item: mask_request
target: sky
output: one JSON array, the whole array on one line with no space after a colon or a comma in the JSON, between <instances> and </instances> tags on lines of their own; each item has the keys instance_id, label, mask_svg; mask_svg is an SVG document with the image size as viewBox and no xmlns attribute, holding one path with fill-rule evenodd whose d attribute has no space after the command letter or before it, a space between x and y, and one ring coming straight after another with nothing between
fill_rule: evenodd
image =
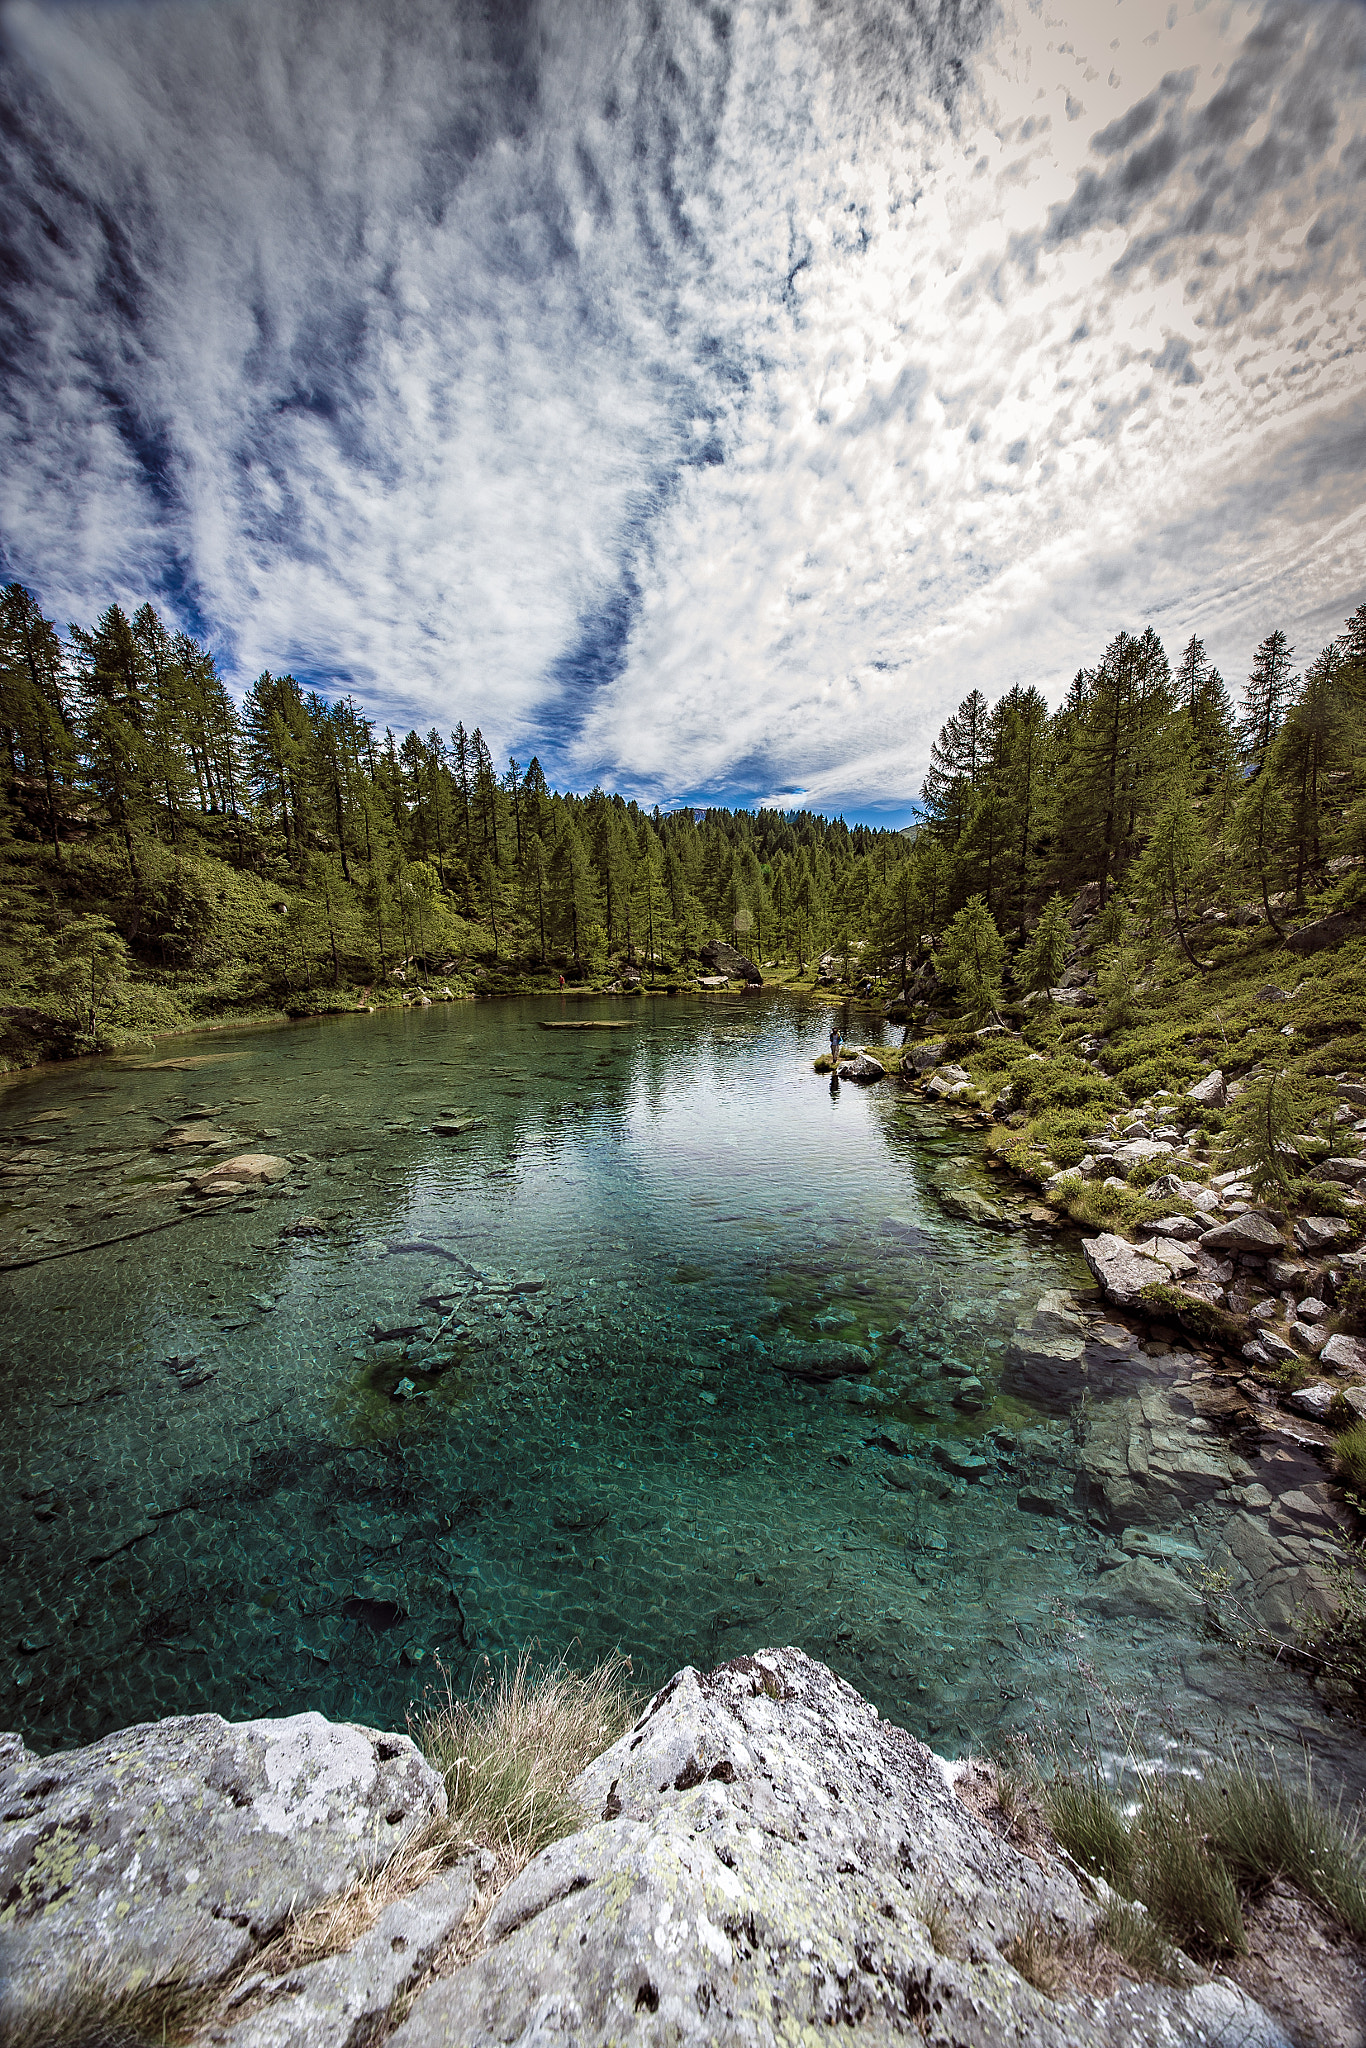
<instances>
[{"instance_id":1,"label":"sky","mask_svg":"<svg viewBox=\"0 0 1366 2048\"><path fill-rule=\"evenodd\" d=\"M935 731L967 691L1035 683L1053 703L1120 627L1155 626L1172 658L1195 632L1237 695L1258 640L1279 626L1306 663L1366 597L1366 8L1174 0L802 0L739 6L720 0L267 0L2 0L0 44L0 574L24 581L61 624L146 600L211 644L237 690L265 667L361 702L381 724L481 728L497 759L536 753L556 787L611 787L650 803L775 803L898 823L911 815Z\"/></svg>"}]
</instances>

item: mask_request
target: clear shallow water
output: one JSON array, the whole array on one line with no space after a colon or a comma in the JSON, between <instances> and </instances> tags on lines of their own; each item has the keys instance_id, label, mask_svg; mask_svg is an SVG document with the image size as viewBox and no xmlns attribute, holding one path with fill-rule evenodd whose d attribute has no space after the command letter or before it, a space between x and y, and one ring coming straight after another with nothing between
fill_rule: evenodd
<instances>
[{"instance_id":1,"label":"clear shallow water","mask_svg":"<svg viewBox=\"0 0 1366 2048\"><path fill-rule=\"evenodd\" d=\"M1073 1384L1042 1404L1005 1369L1011 1331L1049 1288L1089 1285L1076 1249L956 1222L934 1199L933 1176L972 1147L890 1086L837 1092L810 1070L829 1018L779 999L467 1005L165 1042L152 1054L43 1074L0 1098L3 1260L171 1222L152 1234L0 1274L0 1347L7 1398L0 1515L9 1570L0 1583L0 1723L51 1749L164 1713L213 1709L233 1717L300 1710L394 1725L442 1660L461 1685L478 1662L535 1640L545 1655L628 1650L642 1684L770 1642L799 1642L941 1750L991 1746L1034 1718L1078 1715L1096 1683L1150 1703L1153 1731L1262 1728L1288 1743L1302 1730L1352 1780L1356 1738L1324 1721L1302 1681L1209 1639L1194 1620L1103 1615L1093 1606L1118 1537L1089 1518L1077 1445L1106 1409L1163 1379L1164 1359L1094 1347L1084 1415ZM262 1199L205 1213L164 1188L176 1171L253 1148L291 1156L292 1179ZM1170 1504L1166 1535L1207 1552L1233 1504L1205 1492ZM876 1370L821 1386L793 1375L819 1345L870 1349ZM542 1032L543 1016L627 1019L621 1032ZM214 1140L189 1154L156 1149L196 1121ZM954 1405L965 1372L981 1379L980 1409ZM1065 1511L1043 1515L1019 1504L1031 1486ZM481 1118L459 1136L430 1126Z\"/></svg>"}]
</instances>

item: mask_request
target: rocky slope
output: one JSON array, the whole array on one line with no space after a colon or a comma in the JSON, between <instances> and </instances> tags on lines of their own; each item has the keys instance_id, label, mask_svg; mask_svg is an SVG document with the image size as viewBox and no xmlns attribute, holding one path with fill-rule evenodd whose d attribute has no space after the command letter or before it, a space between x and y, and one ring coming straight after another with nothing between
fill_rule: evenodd
<instances>
[{"instance_id":1,"label":"rocky slope","mask_svg":"<svg viewBox=\"0 0 1366 2048\"><path fill-rule=\"evenodd\" d=\"M1045 1848L1026 1855L983 1822L955 1788L966 1767L947 1765L798 1649L745 1656L705 1676L686 1668L653 1698L635 1727L577 1780L587 1824L537 1857L496 1900L466 1961L450 1945L476 1902L477 1866L468 1858L395 1903L346 1951L276 1975L251 1968L252 1955L295 1907L344 1893L444 1808L444 1789L404 1738L331 1725L312 1715L232 1727L209 1715L132 1730L85 1750L39 1761L9 1737L0 1774L0 2023L16 2041L52 2039L63 2012L85 2011L85 2032L66 2025L62 2039L95 2041L98 2000L173 1977L203 1995L188 2031L199 2048L362 2048L389 2037L397 2048L544 2042L757 2043L822 2039L830 2027L865 2042L925 2039L949 2048L1028 2042L1047 2048L1134 2048L1150 2043L1289 2048L1281 2028L1232 1983L1189 1969L1180 1988L1109 1974L1108 1988L1037 1990L1016 1965L1030 1952L1081 1955L1105 1904L1104 1890Z\"/></svg>"}]
</instances>

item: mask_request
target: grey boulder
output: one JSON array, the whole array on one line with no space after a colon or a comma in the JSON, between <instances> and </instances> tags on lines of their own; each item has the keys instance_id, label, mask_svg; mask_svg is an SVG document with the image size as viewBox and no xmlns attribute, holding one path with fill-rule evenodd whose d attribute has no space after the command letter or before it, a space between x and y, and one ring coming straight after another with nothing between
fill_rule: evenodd
<instances>
[{"instance_id":1,"label":"grey boulder","mask_svg":"<svg viewBox=\"0 0 1366 2048\"><path fill-rule=\"evenodd\" d=\"M1312 1178L1353 1185L1366 1175L1366 1158L1350 1156L1333 1156L1324 1161L1313 1170Z\"/></svg>"},{"instance_id":2,"label":"grey boulder","mask_svg":"<svg viewBox=\"0 0 1366 2048\"><path fill-rule=\"evenodd\" d=\"M1366 1345L1354 1337L1339 1333L1329 1337L1320 1352L1320 1361L1323 1365L1358 1378L1366 1378Z\"/></svg>"},{"instance_id":3,"label":"grey boulder","mask_svg":"<svg viewBox=\"0 0 1366 2048\"><path fill-rule=\"evenodd\" d=\"M1348 1241L1356 1234L1356 1226L1340 1217L1307 1215L1297 1219L1292 1233L1299 1249L1311 1254L1320 1254Z\"/></svg>"},{"instance_id":4,"label":"grey boulder","mask_svg":"<svg viewBox=\"0 0 1366 2048\"><path fill-rule=\"evenodd\" d=\"M195 2036L191 2048L364 2048L368 2047L387 2018L395 1997L423 1974L447 1939L459 1929L475 1899L470 1857L385 1908L375 1925L344 1952L279 1975L252 1974L236 1989L227 2012L208 2024Z\"/></svg>"},{"instance_id":5,"label":"grey boulder","mask_svg":"<svg viewBox=\"0 0 1366 2048\"><path fill-rule=\"evenodd\" d=\"M700 961L715 975L723 975L730 979L742 979L752 984L762 983L762 973L755 963L726 941L712 940L700 949Z\"/></svg>"},{"instance_id":6,"label":"grey boulder","mask_svg":"<svg viewBox=\"0 0 1366 2048\"><path fill-rule=\"evenodd\" d=\"M946 1050L946 1041L941 1039L916 1044L908 1050L907 1059L917 1072L923 1074L933 1069L943 1060Z\"/></svg>"},{"instance_id":7,"label":"grey boulder","mask_svg":"<svg viewBox=\"0 0 1366 2048\"><path fill-rule=\"evenodd\" d=\"M1206 1253L1229 1252L1249 1254L1268 1258L1282 1256L1284 1249L1281 1231L1264 1216L1255 1211L1249 1211L1218 1224L1201 1238L1201 1250Z\"/></svg>"},{"instance_id":8,"label":"grey boulder","mask_svg":"<svg viewBox=\"0 0 1366 2048\"><path fill-rule=\"evenodd\" d=\"M965 1766L948 1766L803 1652L787 1647L737 1659L707 1675L685 1668L653 1699L636 1728L589 1766L574 1787L594 1819L582 1832L545 1850L496 1901L473 1961L422 1990L390 2048L528 2048L555 2040L590 2048L620 2043L759 2045L837 2038L872 2043L932 2039L942 2048L1135 2048L1158 2040L1185 2048L1235 2042L1285 2048L1285 2037L1249 1999L1223 1985L1182 1990L1127 1984L1106 2001L1054 2002L1028 1985L1002 1952L1027 1925L1061 1935L1089 1927L1099 1908L1059 1859L1026 1857L987 1829L952 1788Z\"/></svg>"},{"instance_id":9,"label":"grey boulder","mask_svg":"<svg viewBox=\"0 0 1366 2048\"><path fill-rule=\"evenodd\" d=\"M886 1070L882 1063L863 1051L840 1066L839 1073L840 1079L863 1084L871 1083L884 1078Z\"/></svg>"},{"instance_id":10,"label":"grey boulder","mask_svg":"<svg viewBox=\"0 0 1366 2048\"><path fill-rule=\"evenodd\" d=\"M1223 1105L1225 1098L1224 1076L1222 1070L1214 1070L1201 1081L1188 1088L1186 1092L1188 1097L1203 1106L1217 1107Z\"/></svg>"},{"instance_id":11,"label":"grey boulder","mask_svg":"<svg viewBox=\"0 0 1366 2048\"><path fill-rule=\"evenodd\" d=\"M1172 1275L1167 1266L1143 1255L1127 1241L1111 1233L1104 1233L1093 1239L1082 1239L1082 1251L1090 1270L1107 1297L1119 1307L1128 1307L1136 1301L1144 1287L1155 1284L1170 1284Z\"/></svg>"},{"instance_id":12,"label":"grey boulder","mask_svg":"<svg viewBox=\"0 0 1366 2048\"><path fill-rule=\"evenodd\" d=\"M19 1750L0 1769L0 1902L0 2034L40 2014L92 1976L108 1994L178 1975L188 1989L212 1983L237 1965L290 1915L340 1893L377 1868L447 1803L444 1785L407 1737L329 1721L314 1711L282 1719L230 1724L213 1713L141 1724L83 1749L40 1758Z\"/></svg>"}]
</instances>

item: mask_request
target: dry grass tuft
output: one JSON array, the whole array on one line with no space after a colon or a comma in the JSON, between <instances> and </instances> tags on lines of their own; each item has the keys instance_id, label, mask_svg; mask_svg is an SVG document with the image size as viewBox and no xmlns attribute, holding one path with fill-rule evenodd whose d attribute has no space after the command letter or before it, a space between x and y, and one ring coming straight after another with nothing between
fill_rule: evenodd
<instances>
[{"instance_id":1,"label":"dry grass tuft","mask_svg":"<svg viewBox=\"0 0 1366 2048\"><path fill-rule=\"evenodd\" d=\"M464 1845L488 1850L497 1859L499 1888L545 1846L580 1827L587 1817L568 1790L578 1773L631 1726L642 1702L629 1683L630 1661L615 1653L583 1675L570 1670L562 1659L550 1667L534 1668L526 1649L513 1665L486 1666L479 1690L458 1699L448 1684L409 1715L410 1732L430 1764L444 1776L448 1800L447 1833Z\"/></svg>"},{"instance_id":2,"label":"dry grass tuft","mask_svg":"<svg viewBox=\"0 0 1366 2048\"><path fill-rule=\"evenodd\" d=\"M1029 1984L1047 1996L1054 1997L1069 1983L1071 1973L1068 1966L1073 1942L1070 1936L1060 1936L1038 1918L1029 1920L1002 1948L1002 1956Z\"/></svg>"},{"instance_id":3,"label":"dry grass tuft","mask_svg":"<svg viewBox=\"0 0 1366 2048\"><path fill-rule=\"evenodd\" d=\"M197 2029L217 1995L216 1989L188 1989L184 1973L175 1967L154 1983L134 1989L115 1989L93 1970L66 1985L51 2003L20 2018L5 2035L6 2048L155 2048L186 2042Z\"/></svg>"}]
</instances>

